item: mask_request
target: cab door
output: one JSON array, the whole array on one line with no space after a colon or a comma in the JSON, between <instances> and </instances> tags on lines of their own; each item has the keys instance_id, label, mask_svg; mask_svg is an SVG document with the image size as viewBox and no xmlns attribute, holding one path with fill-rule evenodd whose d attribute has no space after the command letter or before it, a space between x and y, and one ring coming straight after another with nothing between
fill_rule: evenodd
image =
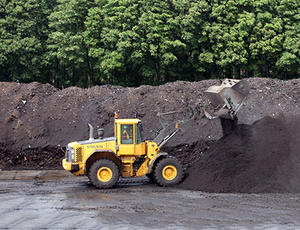
<instances>
[{"instance_id":1,"label":"cab door","mask_svg":"<svg viewBox=\"0 0 300 230\"><path fill-rule=\"evenodd\" d=\"M118 142L119 150L118 155L135 155L135 125L133 124L120 124L118 128L118 133L120 134L120 138L118 138Z\"/></svg>"},{"instance_id":2,"label":"cab door","mask_svg":"<svg viewBox=\"0 0 300 230\"><path fill-rule=\"evenodd\" d=\"M145 142L142 142L142 137L141 133L142 129L141 123L137 123L139 124L135 125L135 132L136 136L135 141L135 154L138 155L142 155L146 154L146 147Z\"/></svg>"}]
</instances>

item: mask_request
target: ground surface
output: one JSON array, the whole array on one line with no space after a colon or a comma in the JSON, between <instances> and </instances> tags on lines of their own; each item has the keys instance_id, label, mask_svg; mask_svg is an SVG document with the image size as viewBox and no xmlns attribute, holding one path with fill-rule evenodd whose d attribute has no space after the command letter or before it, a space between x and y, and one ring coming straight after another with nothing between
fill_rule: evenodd
<instances>
[{"instance_id":1,"label":"ground surface","mask_svg":"<svg viewBox=\"0 0 300 230\"><path fill-rule=\"evenodd\" d=\"M142 179L130 184L121 181L117 188L109 190L97 190L89 184L85 177L76 177L63 171L1 171L0 176L0 229L100 229L149 229L157 229L161 228L168 229L300 229L300 194L238 194L206 193L195 191L190 191L173 188L161 188Z\"/></svg>"}]
</instances>

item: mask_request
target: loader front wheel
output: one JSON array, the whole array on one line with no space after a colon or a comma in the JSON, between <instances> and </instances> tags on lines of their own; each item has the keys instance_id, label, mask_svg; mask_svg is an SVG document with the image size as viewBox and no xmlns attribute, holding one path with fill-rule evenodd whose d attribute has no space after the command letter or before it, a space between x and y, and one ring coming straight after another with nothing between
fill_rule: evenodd
<instances>
[{"instance_id":1,"label":"loader front wheel","mask_svg":"<svg viewBox=\"0 0 300 230\"><path fill-rule=\"evenodd\" d=\"M164 158L158 162L155 168L154 175L156 182L161 186L169 186L174 185L180 183L183 177L183 169L180 162L175 158L171 157L166 157L168 158Z\"/></svg>"},{"instance_id":2,"label":"loader front wheel","mask_svg":"<svg viewBox=\"0 0 300 230\"><path fill-rule=\"evenodd\" d=\"M92 184L96 187L101 189L113 187L117 182L119 178L119 170L116 164L110 160L106 159L102 159L94 162L90 169L89 174L89 178Z\"/></svg>"},{"instance_id":3,"label":"loader front wheel","mask_svg":"<svg viewBox=\"0 0 300 230\"><path fill-rule=\"evenodd\" d=\"M153 171L152 173L148 174L145 175L150 179L150 182L155 183L155 179Z\"/></svg>"}]
</instances>

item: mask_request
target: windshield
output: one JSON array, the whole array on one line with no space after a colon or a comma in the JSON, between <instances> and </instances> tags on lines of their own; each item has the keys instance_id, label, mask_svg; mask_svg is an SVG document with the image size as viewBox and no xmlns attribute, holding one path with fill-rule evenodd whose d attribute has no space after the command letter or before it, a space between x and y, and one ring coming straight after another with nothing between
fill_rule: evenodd
<instances>
[{"instance_id":1,"label":"windshield","mask_svg":"<svg viewBox=\"0 0 300 230\"><path fill-rule=\"evenodd\" d=\"M121 125L121 144L133 144L133 125L131 124L123 124L125 125Z\"/></svg>"}]
</instances>

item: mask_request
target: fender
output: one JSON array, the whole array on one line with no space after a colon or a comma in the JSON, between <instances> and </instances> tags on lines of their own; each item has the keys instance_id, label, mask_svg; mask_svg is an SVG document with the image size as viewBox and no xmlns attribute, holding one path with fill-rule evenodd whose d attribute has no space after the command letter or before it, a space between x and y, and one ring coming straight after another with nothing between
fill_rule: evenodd
<instances>
[{"instance_id":1,"label":"fender","mask_svg":"<svg viewBox=\"0 0 300 230\"><path fill-rule=\"evenodd\" d=\"M160 158L164 156L168 156L169 154L165 152L159 152L157 156L153 158L150 162L151 162L148 167L148 174L150 174L153 167L156 161Z\"/></svg>"},{"instance_id":2,"label":"fender","mask_svg":"<svg viewBox=\"0 0 300 230\"><path fill-rule=\"evenodd\" d=\"M121 170L122 165L121 164L121 160L119 156L117 156L115 152L111 150L106 149L102 149L100 150L96 150L91 154L90 155L86 160L84 163L85 167L85 172L87 172L87 166L89 166L89 164L87 162L95 156L95 154L99 153L103 153L103 158L112 160L113 162L117 164L117 165ZM108 156L113 156L113 159L109 159L111 158Z\"/></svg>"}]
</instances>

